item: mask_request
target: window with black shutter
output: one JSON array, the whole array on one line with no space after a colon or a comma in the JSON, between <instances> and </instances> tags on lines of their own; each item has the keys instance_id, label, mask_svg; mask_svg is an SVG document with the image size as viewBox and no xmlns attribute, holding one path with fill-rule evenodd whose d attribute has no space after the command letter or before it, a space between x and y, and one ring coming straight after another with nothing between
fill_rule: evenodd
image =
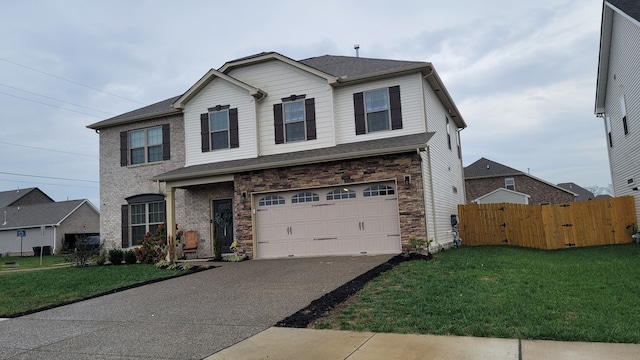
<instances>
[{"instance_id":1,"label":"window with black shutter","mask_svg":"<svg viewBox=\"0 0 640 360\"><path fill-rule=\"evenodd\" d=\"M218 105L208 109L208 112L200 115L201 133L201 148L202 152L208 152L213 150L233 148L239 148L239 142L238 108L232 108L228 105Z\"/></svg>"},{"instance_id":2,"label":"window with black shutter","mask_svg":"<svg viewBox=\"0 0 640 360\"><path fill-rule=\"evenodd\" d=\"M282 98L282 103L274 104L273 110L274 112L274 124L275 144L281 144L287 142L303 141L316 139L316 127L315 102L313 98L309 99L305 99L306 95L291 95L290 97Z\"/></svg>"},{"instance_id":3,"label":"window with black shutter","mask_svg":"<svg viewBox=\"0 0 640 360\"><path fill-rule=\"evenodd\" d=\"M157 162L170 159L170 124L166 124L159 126L120 132L120 158L121 166L133 165L146 163Z\"/></svg>"},{"instance_id":4,"label":"window with black shutter","mask_svg":"<svg viewBox=\"0 0 640 360\"><path fill-rule=\"evenodd\" d=\"M360 135L372 132L390 130L403 129L402 118L400 88L398 85L393 87L377 89L353 94L355 125L356 135Z\"/></svg>"}]
</instances>

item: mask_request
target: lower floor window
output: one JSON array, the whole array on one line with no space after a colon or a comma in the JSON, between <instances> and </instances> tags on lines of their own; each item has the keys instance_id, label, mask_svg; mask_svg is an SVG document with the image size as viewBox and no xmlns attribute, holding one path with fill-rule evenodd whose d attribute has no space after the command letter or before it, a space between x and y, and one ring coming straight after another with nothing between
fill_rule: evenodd
<instances>
[{"instance_id":1,"label":"lower floor window","mask_svg":"<svg viewBox=\"0 0 640 360\"><path fill-rule=\"evenodd\" d=\"M130 212L131 244L132 246L139 245L143 241L145 233L150 232L155 233L158 225L164 224L165 215L164 212L164 201L159 202L139 203L130 205Z\"/></svg>"}]
</instances>

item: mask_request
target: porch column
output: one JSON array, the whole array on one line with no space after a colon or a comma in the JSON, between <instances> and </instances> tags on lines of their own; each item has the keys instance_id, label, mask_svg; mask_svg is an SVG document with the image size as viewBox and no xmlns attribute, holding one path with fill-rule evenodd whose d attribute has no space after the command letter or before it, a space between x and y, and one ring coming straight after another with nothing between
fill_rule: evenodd
<instances>
[{"instance_id":1,"label":"porch column","mask_svg":"<svg viewBox=\"0 0 640 360\"><path fill-rule=\"evenodd\" d=\"M176 230L175 207L175 187L170 187L167 183L166 192L166 213L167 235L167 261L173 261L177 260L176 255L176 244L175 240Z\"/></svg>"}]
</instances>

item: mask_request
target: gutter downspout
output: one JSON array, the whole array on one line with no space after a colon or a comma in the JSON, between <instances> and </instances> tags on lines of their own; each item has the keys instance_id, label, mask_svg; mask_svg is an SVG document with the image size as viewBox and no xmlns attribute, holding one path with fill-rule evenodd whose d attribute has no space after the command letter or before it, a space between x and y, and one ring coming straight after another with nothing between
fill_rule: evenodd
<instances>
[{"instance_id":1,"label":"gutter downspout","mask_svg":"<svg viewBox=\"0 0 640 360\"><path fill-rule=\"evenodd\" d=\"M56 253L56 249L57 227L54 225L52 225L53 233L53 248L52 253L54 254ZM41 250L42 252L42 249Z\"/></svg>"},{"instance_id":2,"label":"gutter downspout","mask_svg":"<svg viewBox=\"0 0 640 360\"><path fill-rule=\"evenodd\" d=\"M425 149L426 151L428 167L429 167L430 181L430 190L429 188L431 198L432 218L434 234L434 240L442 250L444 248L439 241L438 236L435 203L434 194L433 175L430 148L428 145Z\"/></svg>"}]
</instances>

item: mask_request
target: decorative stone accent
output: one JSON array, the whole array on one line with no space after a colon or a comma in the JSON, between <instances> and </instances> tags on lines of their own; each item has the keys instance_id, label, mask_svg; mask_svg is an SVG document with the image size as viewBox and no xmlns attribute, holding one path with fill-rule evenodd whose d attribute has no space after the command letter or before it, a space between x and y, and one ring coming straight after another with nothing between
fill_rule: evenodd
<instances>
[{"instance_id":1,"label":"decorative stone accent","mask_svg":"<svg viewBox=\"0 0 640 360\"><path fill-rule=\"evenodd\" d=\"M426 238L426 228L421 159L416 153L409 153L370 157L344 161L337 161L315 164L254 171L236 174L234 178L234 216L235 238L243 252L251 256L253 255L253 227L254 221L252 213L251 195L256 193L287 190L334 186L349 183L363 183L396 180L397 185L398 202L401 236L403 248L411 237ZM406 175L410 177L410 186L405 188L404 180ZM246 194L246 202L241 203L242 193Z\"/></svg>"}]
</instances>

